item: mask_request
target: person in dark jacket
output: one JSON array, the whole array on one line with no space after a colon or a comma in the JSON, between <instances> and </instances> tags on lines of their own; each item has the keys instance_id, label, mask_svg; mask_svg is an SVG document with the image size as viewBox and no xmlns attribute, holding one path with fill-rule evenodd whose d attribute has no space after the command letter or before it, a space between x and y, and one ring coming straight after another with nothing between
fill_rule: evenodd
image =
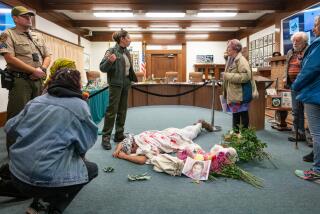
<instances>
[{"instance_id":1,"label":"person in dark jacket","mask_svg":"<svg viewBox=\"0 0 320 214\"><path fill-rule=\"evenodd\" d=\"M88 161L85 157L86 152L93 146L97 138L97 133L98 129L92 119L88 105L82 97L80 78L80 71L65 68L56 72L49 83L47 93L32 100L25 107L19 114L8 121L5 126L5 132L17 142L10 147L10 160L9 167L14 188L16 188L27 197L31 197L34 199L26 213L31 214L37 213L43 209L47 210L49 214L56 213L54 214L62 213L76 196L82 188L98 175L98 168L96 164ZM48 207L40 206L39 199L49 203Z\"/></svg>"},{"instance_id":2,"label":"person in dark jacket","mask_svg":"<svg viewBox=\"0 0 320 214\"><path fill-rule=\"evenodd\" d=\"M297 100L301 101L304 105L306 113L310 131L314 141L313 150L314 156L313 160L314 162L312 170L296 170L295 174L300 177L307 180L319 182L320 183L320 120L320 62L319 58L320 54L320 16L316 16L313 31L316 37L317 37L308 48L305 52L304 57L301 64L302 69L294 82L291 88L298 93Z\"/></svg>"},{"instance_id":3,"label":"person in dark jacket","mask_svg":"<svg viewBox=\"0 0 320 214\"><path fill-rule=\"evenodd\" d=\"M107 78L109 86L109 105L106 112L104 121L104 125L102 133L102 145L104 149L108 150L112 149L110 141L112 131L115 123L115 133L114 142L121 142L125 138L124 133L124 127L126 118L128 97L128 92L132 81L137 83L137 78L134 72L130 55L129 51L127 49L131 42L128 32L124 30L121 30L114 33L112 37L117 44L113 47L107 50L105 55L102 60L100 64L100 70L105 73L107 73Z\"/></svg>"}]
</instances>

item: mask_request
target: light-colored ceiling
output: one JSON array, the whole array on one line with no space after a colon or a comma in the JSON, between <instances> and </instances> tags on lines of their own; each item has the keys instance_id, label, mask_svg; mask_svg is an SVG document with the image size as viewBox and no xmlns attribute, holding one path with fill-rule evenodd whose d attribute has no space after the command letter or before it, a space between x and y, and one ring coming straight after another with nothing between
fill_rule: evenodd
<instances>
[{"instance_id":1,"label":"light-colored ceiling","mask_svg":"<svg viewBox=\"0 0 320 214\"><path fill-rule=\"evenodd\" d=\"M186 34L192 34L207 33L210 39L222 39L232 37L241 32L248 31L252 31L263 25L266 26L270 23L274 22L275 17L280 13L285 13L292 12L307 4L315 3L320 0L310 0L306 1L296 0L44 0L0 0L10 5L18 5L19 2L36 10L38 14L72 31L82 35L87 35L87 39L94 40L109 38L112 31L121 27L133 33L139 33L150 37L152 33L170 33L182 36ZM134 16L129 18L122 17L118 18L98 18L93 15L94 12L118 12L123 10L133 12ZM145 12L183 12L187 14L182 18L150 18L145 16ZM200 18L195 15L199 12L236 12L237 16L225 18L221 17L217 18ZM164 31L156 31L150 27L168 29ZM202 28L195 31L189 28ZM173 31L172 27L179 28Z\"/></svg>"}]
</instances>

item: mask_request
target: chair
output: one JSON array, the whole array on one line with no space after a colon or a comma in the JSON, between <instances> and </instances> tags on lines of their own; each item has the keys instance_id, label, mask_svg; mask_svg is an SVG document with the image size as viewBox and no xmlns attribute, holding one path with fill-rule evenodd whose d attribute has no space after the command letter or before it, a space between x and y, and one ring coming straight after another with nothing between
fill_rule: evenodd
<instances>
[{"instance_id":1,"label":"chair","mask_svg":"<svg viewBox=\"0 0 320 214\"><path fill-rule=\"evenodd\" d=\"M168 82L176 82L178 78L178 72L169 71L165 73L165 76Z\"/></svg>"},{"instance_id":2,"label":"chair","mask_svg":"<svg viewBox=\"0 0 320 214\"><path fill-rule=\"evenodd\" d=\"M135 72L136 76L138 80L138 82L143 82L144 80L144 73L142 72Z\"/></svg>"},{"instance_id":3,"label":"chair","mask_svg":"<svg viewBox=\"0 0 320 214\"><path fill-rule=\"evenodd\" d=\"M192 82L200 82L204 81L202 79L202 72L190 72L189 75L189 81Z\"/></svg>"}]
</instances>

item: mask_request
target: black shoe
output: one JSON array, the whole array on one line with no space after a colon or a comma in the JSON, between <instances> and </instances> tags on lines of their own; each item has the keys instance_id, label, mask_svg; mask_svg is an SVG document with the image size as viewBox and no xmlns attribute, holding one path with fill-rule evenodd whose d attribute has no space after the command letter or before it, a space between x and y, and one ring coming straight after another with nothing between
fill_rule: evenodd
<instances>
[{"instance_id":1,"label":"black shoe","mask_svg":"<svg viewBox=\"0 0 320 214\"><path fill-rule=\"evenodd\" d=\"M101 143L102 147L106 150L111 150L112 148L110 141L110 136L103 136L102 138L102 142Z\"/></svg>"},{"instance_id":2,"label":"black shoe","mask_svg":"<svg viewBox=\"0 0 320 214\"><path fill-rule=\"evenodd\" d=\"M308 162L313 162L314 160L314 155L313 150L312 152L304 156L303 157L303 161Z\"/></svg>"},{"instance_id":3,"label":"black shoe","mask_svg":"<svg viewBox=\"0 0 320 214\"><path fill-rule=\"evenodd\" d=\"M114 138L114 142L118 143L121 142L126 138L124 134L123 133L121 134L115 134Z\"/></svg>"},{"instance_id":4,"label":"black shoe","mask_svg":"<svg viewBox=\"0 0 320 214\"><path fill-rule=\"evenodd\" d=\"M45 202L35 199L33 201L27 209L26 212L26 214L39 214L43 213L43 214L47 213L48 209L48 204L45 203Z\"/></svg>"},{"instance_id":5,"label":"black shoe","mask_svg":"<svg viewBox=\"0 0 320 214\"><path fill-rule=\"evenodd\" d=\"M306 137L305 134L302 134L298 133L297 137L297 141L306 141ZM293 134L292 135L288 137L288 140L292 142L296 142L296 134L295 133Z\"/></svg>"}]
</instances>

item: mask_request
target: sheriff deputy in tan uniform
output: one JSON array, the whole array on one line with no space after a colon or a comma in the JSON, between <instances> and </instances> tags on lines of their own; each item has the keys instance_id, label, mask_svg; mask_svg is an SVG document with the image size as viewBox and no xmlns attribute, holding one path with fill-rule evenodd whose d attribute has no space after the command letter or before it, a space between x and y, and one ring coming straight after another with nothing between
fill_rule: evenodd
<instances>
[{"instance_id":1,"label":"sheriff deputy in tan uniform","mask_svg":"<svg viewBox=\"0 0 320 214\"><path fill-rule=\"evenodd\" d=\"M46 70L50 63L50 54L40 34L31 31L32 23L31 17L35 15L33 12L21 6L17 6L12 9L11 14L16 26L16 27L8 29L1 34L0 39L0 54L3 56L7 63L7 69L14 77L13 85L9 90L8 104L7 109L7 120L15 116L23 109L27 102L41 94L43 78L46 78ZM7 151L14 142L13 140L7 138Z\"/></svg>"}]
</instances>

